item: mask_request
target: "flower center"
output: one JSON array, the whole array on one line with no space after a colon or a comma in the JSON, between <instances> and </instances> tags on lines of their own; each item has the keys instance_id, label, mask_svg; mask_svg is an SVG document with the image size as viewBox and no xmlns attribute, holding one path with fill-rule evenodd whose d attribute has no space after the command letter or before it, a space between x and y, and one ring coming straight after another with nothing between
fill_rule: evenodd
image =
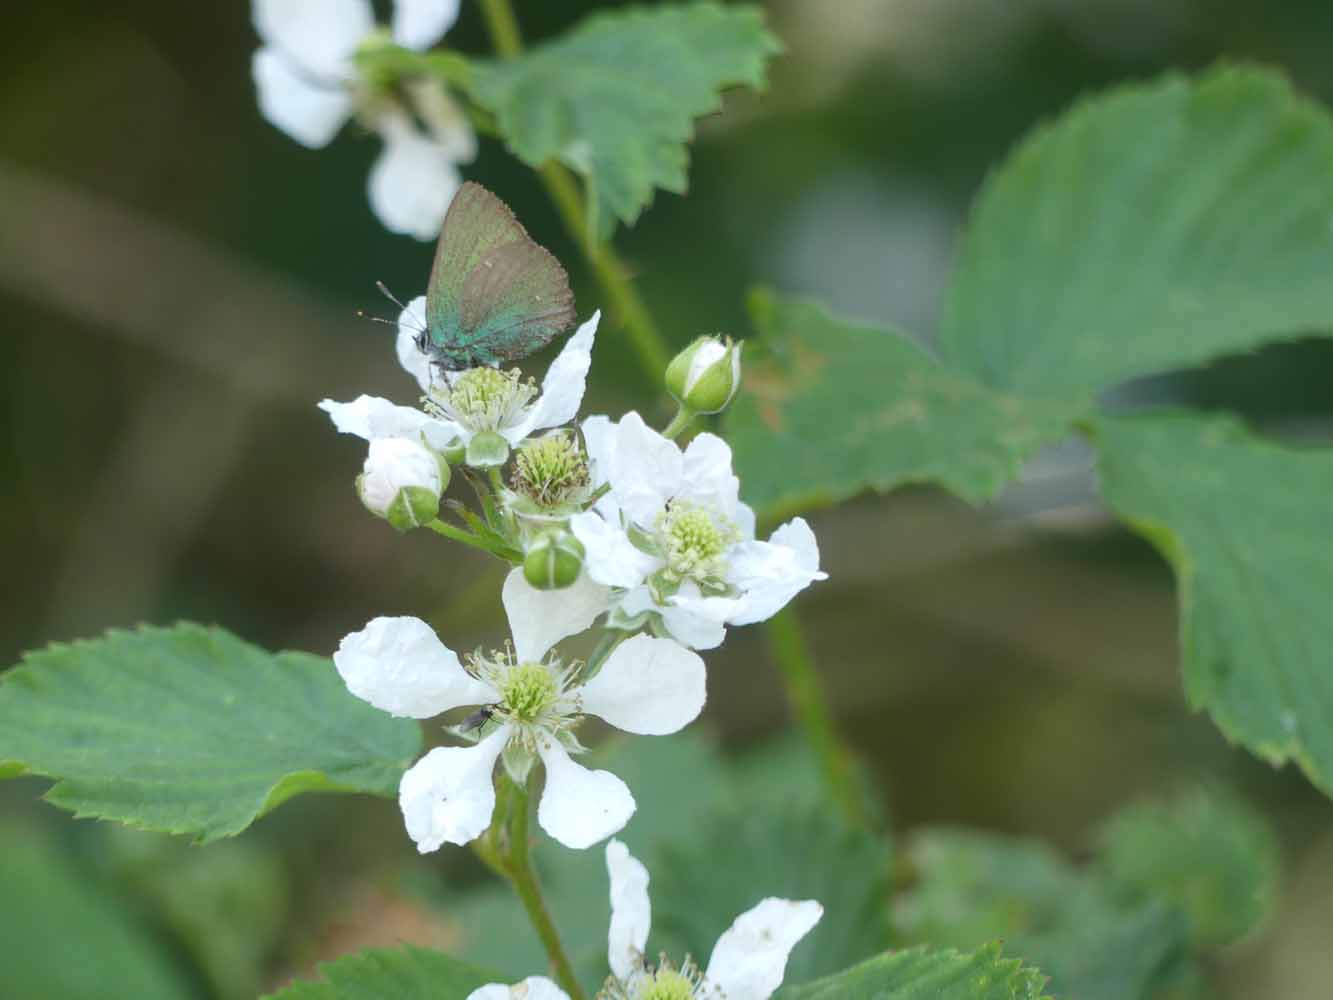
<instances>
[{"instance_id":1,"label":"flower center","mask_svg":"<svg viewBox=\"0 0 1333 1000\"><path fill-rule=\"evenodd\" d=\"M636 1000L692 1000L695 994L695 985L681 972L669 967L661 967L641 986Z\"/></svg>"},{"instance_id":2,"label":"flower center","mask_svg":"<svg viewBox=\"0 0 1333 1000\"><path fill-rule=\"evenodd\" d=\"M691 578L698 580L723 577L726 569L725 553L739 540L739 533L729 520L705 509L683 501L674 501L662 516L659 525L664 557L670 574L678 579Z\"/></svg>"},{"instance_id":3,"label":"flower center","mask_svg":"<svg viewBox=\"0 0 1333 1000\"><path fill-rule=\"evenodd\" d=\"M589 484L589 473L586 459L574 438L568 433L557 431L524 443L517 452L511 482L515 491L525 496L541 507L554 507L578 501L585 493Z\"/></svg>"},{"instance_id":4,"label":"flower center","mask_svg":"<svg viewBox=\"0 0 1333 1000\"><path fill-rule=\"evenodd\" d=\"M507 372L485 366L467 370L454 378L451 384L434 388L432 397L427 400L428 408L457 420L473 431L495 430L507 424L538 392L533 380L523 381L518 368Z\"/></svg>"},{"instance_id":5,"label":"flower center","mask_svg":"<svg viewBox=\"0 0 1333 1000\"><path fill-rule=\"evenodd\" d=\"M500 688L506 710L519 721L530 723L535 721L552 705L559 693L560 685L551 671L543 663L520 663L509 670Z\"/></svg>"}]
</instances>

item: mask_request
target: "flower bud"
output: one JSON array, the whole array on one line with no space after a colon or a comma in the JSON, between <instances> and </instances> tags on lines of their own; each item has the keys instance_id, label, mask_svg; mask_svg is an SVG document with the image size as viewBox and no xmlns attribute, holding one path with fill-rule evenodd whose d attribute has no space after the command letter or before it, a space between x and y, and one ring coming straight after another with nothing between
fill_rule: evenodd
<instances>
[{"instance_id":1,"label":"flower bud","mask_svg":"<svg viewBox=\"0 0 1333 1000\"><path fill-rule=\"evenodd\" d=\"M369 453L357 482L358 493L364 505L373 513L388 520L397 531L405 531L429 522L438 515L440 497L449 480L449 467L433 453L420 444L405 439L383 438L370 441Z\"/></svg>"},{"instance_id":2,"label":"flower bud","mask_svg":"<svg viewBox=\"0 0 1333 1000\"><path fill-rule=\"evenodd\" d=\"M529 584L540 590L562 589L575 583L581 573L585 551L583 546L567 529L548 532L538 537L528 550L524 560L524 575Z\"/></svg>"},{"instance_id":3,"label":"flower bud","mask_svg":"<svg viewBox=\"0 0 1333 1000\"><path fill-rule=\"evenodd\" d=\"M732 401L740 384L740 362L741 346L728 338L724 341L717 336L705 336L697 339L674 358L668 366L665 379L668 390L683 406L697 413L708 414L720 412Z\"/></svg>"}]
</instances>

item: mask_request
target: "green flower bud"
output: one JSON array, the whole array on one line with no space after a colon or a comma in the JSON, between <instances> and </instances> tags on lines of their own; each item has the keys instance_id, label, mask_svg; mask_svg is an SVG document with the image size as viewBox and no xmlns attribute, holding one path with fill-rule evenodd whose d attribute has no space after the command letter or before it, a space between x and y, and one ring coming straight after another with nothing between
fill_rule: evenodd
<instances>
[{"instance_id":1,"label":"green flower bud","mask_svg":"<svg viewBox=\"0 0 1333 1000\"><path fill-rule=\"evenodd\" d=\"M705 336L697 339L673 359L667 368L665 380L668 391L686 408L700 414L711 414L722 411L733 399L740 385L740 363L741 345L728 338L723 340L715 336Z\"/></svg>"},{"instance_id":2,"label":"green flower bud","mask_svg":"<svg viewBox=\"0 0 1333 1000\"><path fill-rule=\"evenodd\" d=\"M581 573L585 551L581 543L569 531L557 530L539 536L529 548L525 557L523 566L525 579L535 588L541 590L563 589L575 583Z\"/></svg>"},{"instance_id":3,"label":"green flower bud","mask_svg":"<svg viewBox=\"0 0 1333 1000\"><path fill-rule=\"evenodd\" d=\"M467 455L467 447L461 439L455 438L446 444L440 453L445 462L452 466L464 463Z\"/></svg>"}]
</instances>

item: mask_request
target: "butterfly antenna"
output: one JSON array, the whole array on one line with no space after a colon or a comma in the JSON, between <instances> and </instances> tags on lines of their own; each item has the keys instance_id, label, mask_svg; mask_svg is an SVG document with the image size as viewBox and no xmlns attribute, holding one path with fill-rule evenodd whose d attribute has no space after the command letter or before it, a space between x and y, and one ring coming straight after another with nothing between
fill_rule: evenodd
<instances>
[{"instance_id":1,"label":"butterfly antenna","mask_svg":"<svg viewBox=\"0 0 1333 1000\"><path fill-rule=\"evenodd\" d=\"M407 308L388 288L384 282L377 280L375 284L380 293L384 296L401 310Z\"/></svg>"},{"instance_id":2,"label":"butterfly antenna","mask_svg":"<svg viewBox=\"0 0 1333 1000\"><path fill-rule=\"evenodd\" d=\"M396 327L398 325L396 321L381 317L372 315L367 313L363 310L358 309L355 314L358 318Z\"/></svg>"}]
</instances>

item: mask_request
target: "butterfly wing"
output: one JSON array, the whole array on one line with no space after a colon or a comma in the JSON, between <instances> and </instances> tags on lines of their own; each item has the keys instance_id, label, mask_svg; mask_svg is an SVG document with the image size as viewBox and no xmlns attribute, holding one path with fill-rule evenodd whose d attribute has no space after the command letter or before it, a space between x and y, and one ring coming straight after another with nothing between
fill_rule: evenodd
<instances>
[{"instance_id":1,"label":"butterfly wing","mask_svg":"<svg viewBox=\"0 0 1333 1000\"><path fill-rule=\"evenodd\" d=\"M480 364L493 364L517 360L541 349L558 334L572 325L576 317L573 295L564 269L550 252L526 238L496 248L482 258L465 278L460 299L459 318L468 349Z\"/></svg>"},{"instance_id":2,"label":"butterfly wing","mask_svg":"<svg viewBox=\"0 0 1333 1000\"><path fill-rule=\"evenodd\" d=\"M436 252L427 291L426 317L429 346L447 368L467 367L468 351L460 319L461 300L465 281L482 259L501 246L530 241L525 230L505 203L487 189L474 182L464 182L456 193L446 214Z\"/></svg>"}]
</instances>

